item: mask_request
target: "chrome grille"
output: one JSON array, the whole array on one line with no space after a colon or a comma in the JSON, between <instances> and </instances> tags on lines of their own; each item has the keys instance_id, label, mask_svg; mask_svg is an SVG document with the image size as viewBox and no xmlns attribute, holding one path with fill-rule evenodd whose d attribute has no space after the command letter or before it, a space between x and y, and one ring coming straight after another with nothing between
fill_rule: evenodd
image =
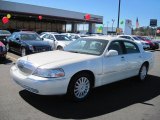
<instances>
[{"instance_id":1,"label":"chrome grille","mask_svg":"<svg viewBox=\"0 0 160 120\"><path fill-rule=\"evenodd\" d=\"M33 64L27 61L18 60L20 61L17 62L17 66L19 70L20 71L26 75L28 75L32 74L35 69L36 69Z\"/></svg>"}]
</instances>

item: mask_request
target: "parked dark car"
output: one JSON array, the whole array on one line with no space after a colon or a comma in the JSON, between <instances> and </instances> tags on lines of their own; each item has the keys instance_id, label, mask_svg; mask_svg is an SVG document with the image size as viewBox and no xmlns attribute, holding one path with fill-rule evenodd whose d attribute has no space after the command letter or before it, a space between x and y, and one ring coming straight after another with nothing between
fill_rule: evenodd
<instances>
[{"instance_id":1,"label":"parked dark car","mask_svg":"<svg viewBox=\"0 0 160 120\"><path fill-rule=\"evenodd\" d=\"M0 61L6 59L7 51L5 46L0 40Z\"/></svg>"},{"instance_id":2,"label":"parked dark car","mask_svg":"<svg viewBox=\"0 0 160 120\"><path fill-rule=\"evenodd\" d=\"M10 36L11 34L9 31L5 30L0 30L0 40L5 46L7 42L6 43L6 38Z\"/></svg>"},{"instance_id":3,"label":"parked dark car","mask_svg":"<svg viewBox=\"0 0 160 120\"><path fill-rule=\"evenodd\" d=\"M155 50L155 49L159 49L159 43L146 36L136 36L139 38L145 41L150 45L150 49Z\"/></svg>"},{"instance_id":4,"label":"parked dark car","mask_svg":"<svg viewBox=\"0 0 160 120\"><path fill-rule=\"evenodd\" d=\"M13 51L19 53L23 56L34 53L49 51L51 50L51 47L48 42L43 41L39 36L37 33L33 32L14 32L11 36L7 38L7 44L6 46L7 50Z\"/></svg>"}]
</instances>

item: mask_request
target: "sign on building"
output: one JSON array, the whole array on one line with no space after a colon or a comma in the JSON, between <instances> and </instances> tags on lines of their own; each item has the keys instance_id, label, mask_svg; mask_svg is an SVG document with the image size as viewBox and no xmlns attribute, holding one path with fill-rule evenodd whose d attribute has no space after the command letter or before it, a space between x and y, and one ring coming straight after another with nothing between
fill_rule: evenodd
<instances>
[{"instance_id":1,"label":"sign on building","mask_svg":"<svg viewBox=\"0 0 160 120\"><path fill-rule=\"evenodd\" d=\"M125 27L124 34L127 35L131 35L132 33L132 21L128 19L126 19L125 23Z\"/></svg>"},{"instance_id":2,"label":"sign on building","mask_svg":"<svg viewBox=\"0 0 160 120\"><path fill-rule=\"evenodd\" d=\"M150 19L150 26L152 27L156 27L157 25L157 19Z\"/></svg>"}]
</instances>

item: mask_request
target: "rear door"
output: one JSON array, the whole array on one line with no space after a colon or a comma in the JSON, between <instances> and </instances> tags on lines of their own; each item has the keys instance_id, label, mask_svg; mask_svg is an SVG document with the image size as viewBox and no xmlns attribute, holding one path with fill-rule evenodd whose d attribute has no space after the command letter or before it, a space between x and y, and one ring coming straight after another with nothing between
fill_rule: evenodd
<instances>
[{"instance_id":1,"label":"rear door","mask_svg":"<svg viewBox=\"0 0 160 120\"><path fill-rule=\"evenodd\" d=\"M141 67L143 61L142 56L138 47L135 43L127 41L124 41L123 43L125 50L125 56L124 54L125 59L127 62L127 67L128 65L127 71L128 71L126 75L129 77L133 76L138 75L140 67Z\"/></svg>"},{"instance_id":2,"label":"rear door","mask_svg":"<svg viewBox=\"0 0 160 120\"><path fill-rule=\"evenodd\" d=\"M49 35L48 37L49 41L49 43L52 47L52 49L56 49L55 40L55 39L53 35Z\"/></svg>"},{"instance_id":3,"label":"rear door","mask_svg":"<svg viewBox=\"0 0 160 120\"><path fill-rule=\"evenodd\" d=\"M55 41L55 40L53 36L49 34L45 34L42 38L45 40L43 41L47 41L52 47L53 50L55 47L55 43L54 45Z\"/></svg>"}]
</instances>

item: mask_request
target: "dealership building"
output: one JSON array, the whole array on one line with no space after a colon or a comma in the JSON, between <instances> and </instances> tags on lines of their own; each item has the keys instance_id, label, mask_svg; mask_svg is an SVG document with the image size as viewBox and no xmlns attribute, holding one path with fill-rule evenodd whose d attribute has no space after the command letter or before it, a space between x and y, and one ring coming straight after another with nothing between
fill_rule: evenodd
<instances>
[{"instance_id":1,"label":"dealership building","mask_svg":"<svg viewBox=\"0 0 160 120\"><path fill-rule=\"evenodd\" d=\"M98 24L103 24L103 16L96 15L90 14L90 18L89 20L85 20L85 17L86 13L83 13L65 10L53 8L32 5L19 3L4 1L0 1L0 16L1 20L0 25L0 29L7 29L12 31L17 30L31 30L39 32L40 31L49 31L62 32L66 32L66 26L69 25L71 26L71 32L76 32L78 31L77 26L80 24L88 24L88 32L94 33L95 31L95 25ZM5 16L8 14L12 15L7 24L3 24L2 19ZM39 19L39 16L42 16L42 19Z\"/></svg>"}]
</instances>

